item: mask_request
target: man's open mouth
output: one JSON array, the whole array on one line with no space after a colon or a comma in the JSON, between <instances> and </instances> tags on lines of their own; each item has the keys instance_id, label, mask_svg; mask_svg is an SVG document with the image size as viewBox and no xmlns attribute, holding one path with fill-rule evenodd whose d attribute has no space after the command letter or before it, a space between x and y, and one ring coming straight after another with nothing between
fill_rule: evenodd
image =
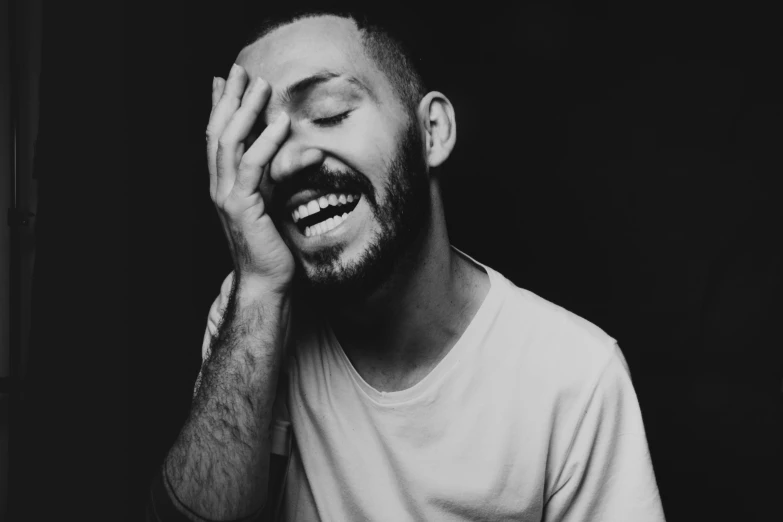
<instances>
[{"instance_id":1,"label":"man's open mouth","mask_svg":"<svg viewBox=\"0 0 783 522\"><path fill-rule=\"evenodd\" d=\"M330 231L342 223L355 208L361 198L359 194L329 194L312 200L300 206L292 211L293 221L299 229L302 234L308 237L316 236Z\"/></svg>"}]
</instances>

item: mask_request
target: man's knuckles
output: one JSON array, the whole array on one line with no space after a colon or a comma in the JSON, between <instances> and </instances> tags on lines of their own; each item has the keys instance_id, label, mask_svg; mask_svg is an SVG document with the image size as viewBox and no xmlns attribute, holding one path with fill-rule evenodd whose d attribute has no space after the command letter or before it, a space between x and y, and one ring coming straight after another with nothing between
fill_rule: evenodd
<instances>
[{"instance_id":1,"label":"man's knuckles","mask_svg":"<svg viewBox=\"0 0 783 522\"><path fill-rule=\"evenodd\" d=\"M233 135L229 133L223 132L218 139L218 144L219 154L221 150L231 149L235 148L239 140Z\"/></svg>"},{"instance_id":2,"label":"man's knuckles","mask_svg":"<svg viewBox=\"0 0 783 522\"><path fill-rule=\"evenodd\" d=\"M245 138L251 123L250 118L254 116L252 110L248 108L240 108L234 115L229 123L218 138L218 145L224 148L234 148Z\"/></svg>"},{"instance_id":3,"label":"man's knuckles","mask_svg":"<svg viewBox=\"0 0 783 522\"><path fill-rule=\"evenodd\" d=\"M220 137L220 131L215 125L211 124L206 127L205 133L206 139L208 143L213 143Z\"/></svg>"},{"instance_id":4,"label":"man's knuckles","mask_svg":"<svg viewBox=\"0 0 783 522\"><path fill-rule=\"evenodd\" d=\"M233 198L229 195L224 197L218 197L215 202L217 208L233 221L233 218L241 214L242 206Z\"/></svg>"},{"instance_id":5,"label":"man's knuckles","mask_svg":"<svg viewBox=\"0 0 783 522\"><path fill-rule=\"evenodd\" d=\"M259 210L263 210L263 206L259 207L259 203L262 203L256 195L252 195L248 197L238 196L232 191L226 195L215 198L215 206L227 216L235 220L245 218L257 214Z\"/></svg>"},{"instance_id":6,"label":"man's knuckles","mask_svg":"<svg viewBox=\"0 0 783 522\"><path fill-rule=\"evenodd\" d=\"M243 156L238 165L238 173L253 173L262 168L264 166L253 158L248 158L246 154L245 156Z\"/></svg>"}]
</instances>

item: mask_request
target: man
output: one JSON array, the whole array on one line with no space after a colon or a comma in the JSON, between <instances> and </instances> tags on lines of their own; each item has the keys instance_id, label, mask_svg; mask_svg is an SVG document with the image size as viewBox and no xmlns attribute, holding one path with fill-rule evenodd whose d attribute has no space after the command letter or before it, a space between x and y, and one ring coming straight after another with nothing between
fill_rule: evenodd
<instances>
[{"instance_id":1,"label":"man","mask_svg":"<svg viewBox=\"0 0 783 522\"><path fill-rule=\"evenodd\" d=\"M516 286L495 271L450 246L445 221L438 171L456 144L455 113L446 95L427 90L401 47L377 27L363 25L351 17L312 14L271 25L241 51L226 81L216 78L207 137L211 194L220 215L236 266L211 309L191 413L153 485L148 511L150 520L391 520L662 521L663 515L639 409L626 364L614 340L592 324Z\"/></svg>"}]
</instances>

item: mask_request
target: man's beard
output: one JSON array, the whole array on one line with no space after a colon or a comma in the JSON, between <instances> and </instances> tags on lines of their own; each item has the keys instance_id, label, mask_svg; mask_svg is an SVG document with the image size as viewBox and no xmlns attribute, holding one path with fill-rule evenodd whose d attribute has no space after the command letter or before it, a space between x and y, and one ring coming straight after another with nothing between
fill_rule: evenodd
<instances>
[{"instance_id":1,"label":"man's beard","mask_svg":"<svg viewBox=\"0 0 783 522\"><path fill-rule=\"evenodd\" d=\"M344 249L343 245L328 246L306 256L310 271L306 269L298 255L294 256L297 265L294 283L297 291L307 294L308 298L336 305L340 303L358 303L373 295L386 283L390 282L395 274L404 269L415 256L416 240L427 232L431 209L431 199L428 176L421 145L421 139L414 124L410 124L388 169L385 190L382 204L378 202L377 194L366 176L356 172L342 174L326 171L322 165L315 174L319 176L318 184L333 182L336 189L351 188L360 193L368 204L380 230L371 240L359 259L345 264L341 261L340 256Z\"/></svg>"}]
</instances>

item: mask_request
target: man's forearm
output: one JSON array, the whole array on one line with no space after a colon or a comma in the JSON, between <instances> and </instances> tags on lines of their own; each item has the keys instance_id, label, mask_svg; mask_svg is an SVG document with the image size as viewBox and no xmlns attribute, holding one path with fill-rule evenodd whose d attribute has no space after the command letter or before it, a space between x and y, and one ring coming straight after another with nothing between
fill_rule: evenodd
<instances>
[{"instance_id":1,"label":"man's forearm","mask_svg":"<svg viewBox=\"0 0 783 522\"><path fill-rule=\"evenodd\" d=\"M241 283L233 290L210 355L203 367L201 383L194 399L190 415L163 464L169 490L182 507L202 517L214 520L229 520L239 518L259 510L265 501L267 488L270 450L269 429L290 306L288 298L280 295L256 297L262 292L242 287Z\"/></svg>"}]
</instances>

